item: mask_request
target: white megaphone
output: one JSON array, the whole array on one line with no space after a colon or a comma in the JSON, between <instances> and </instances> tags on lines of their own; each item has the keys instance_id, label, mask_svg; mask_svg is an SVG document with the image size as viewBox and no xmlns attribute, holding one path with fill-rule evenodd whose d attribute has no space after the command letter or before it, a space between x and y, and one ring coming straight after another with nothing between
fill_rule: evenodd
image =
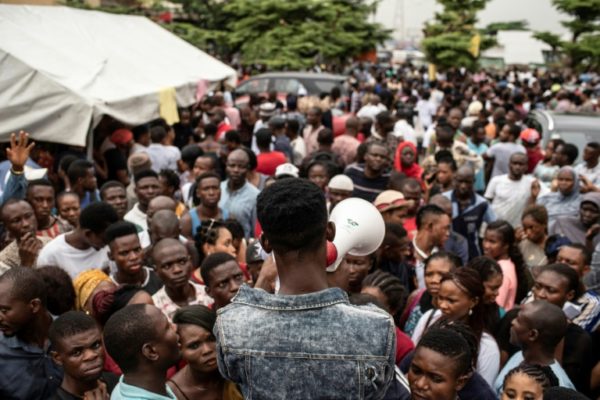
<instances>
[{"instance_id":1,"label":"white megaphone","mask_svg":"<svg viewBox=\"0 0 600 400\"><path fill-rule=\"evenodd\" d=\"M385 236L385 224L381 214L374 205L362 199L356 198L349 198L338 203L333 210L328 221L334 222L336 230L333 242L327 242L327 271L332 272L337 269L346 254L361 256L369 255L379 248Z\"/></svg>"}]
</instances>

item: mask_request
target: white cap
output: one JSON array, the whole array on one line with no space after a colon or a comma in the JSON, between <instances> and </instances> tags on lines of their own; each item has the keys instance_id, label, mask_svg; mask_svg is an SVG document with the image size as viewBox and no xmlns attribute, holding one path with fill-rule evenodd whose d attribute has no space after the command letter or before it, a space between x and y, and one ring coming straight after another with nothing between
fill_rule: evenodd
<instances>
[{"instance_id":1,"label":"white cap","mask_svg":"<svg viewBox=\"0 0 600 400\"><path fill-rule=\"evenodd\" d=\"M329 181L328 185L328 189L341 190L352 192L354 188L353 182L348 176L341 174L335 176Z\"/></svg>"},{"instance_id":2,"label":"white cap","mask_svg":"<svg viewBox=\"0 0 600 400\"><path fill-rule=\"evenodd\" d=\"M299 170L297 167L290 163L285 163L276 167L275 173L275 177L278 178L278 177L286 175L291 176L295 178L299 178Z\"/></svg>"}]
</instances>

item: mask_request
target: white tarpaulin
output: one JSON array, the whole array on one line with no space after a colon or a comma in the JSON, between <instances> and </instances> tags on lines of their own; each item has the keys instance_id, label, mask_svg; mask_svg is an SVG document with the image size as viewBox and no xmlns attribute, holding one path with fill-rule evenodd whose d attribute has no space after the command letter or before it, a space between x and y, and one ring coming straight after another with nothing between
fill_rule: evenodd
<instances>
[{"instance_id":1,"label":"white tarpaulin","mask_svg":"<svg viewBox=\"0 0 600 400\"><path fill-rule=\"evenodd\" d=\"M209 82L215 82L227 79L233 84L236 74L233 69L177 37L145 17L121 15L56 6L0 5L0 141L6 141L10 133L23 129L31 133L32 137L39 140L84 146L90 126L95 126L104 114L128 124L140 124L159 117L159 92L171 88L175 88L177 105L185 107L194 103L198 88Z\"/></svg>"}]
</instances>

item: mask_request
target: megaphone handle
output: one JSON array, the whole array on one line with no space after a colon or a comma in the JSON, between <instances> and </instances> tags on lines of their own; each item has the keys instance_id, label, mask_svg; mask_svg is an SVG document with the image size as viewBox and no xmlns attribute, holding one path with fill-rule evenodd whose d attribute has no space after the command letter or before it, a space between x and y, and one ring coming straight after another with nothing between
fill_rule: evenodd
<instances>
[{"instance_id":1,"label":"megaphone handle","mask_svg":"<svg viewBox=\"0 0 600 400\"><path fill-rule=\"evenodd\" d=\"M327 241L327 248L326 267L327 267L333 264L334 264L338 257L338 252L336 247L331 241Z\"/></svg>"}]
</instances>

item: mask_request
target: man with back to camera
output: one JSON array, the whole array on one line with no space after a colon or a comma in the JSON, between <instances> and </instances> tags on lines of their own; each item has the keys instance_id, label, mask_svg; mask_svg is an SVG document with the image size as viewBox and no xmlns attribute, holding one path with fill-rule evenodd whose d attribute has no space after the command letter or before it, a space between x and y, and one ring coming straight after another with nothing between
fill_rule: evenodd
<instances>
[{"instance_id":1,"label":"man with back to camera","mask_svg":"<svg viewBox=\"0 0 600 400\"><path fill-rule=\"evenodd\" d=\"M345 293L340 288L328 288L326 273L326 242L335 236L335 226L328 222L324 195L316 185L301 179L289 179L275 182L258 196L258 218L263 230L261 241L266 252L273 252L281 285L278 296L243 285L230 305L218 310L216 330L219 369L222 375L238 384L246 398L261 399L285 398L290 399L325 398L329 399L356 398L374 399L383 397L394 375L395 329L393 321L389 315L372 307L351 306ZM259 332L269 332L269 339L265 341Z\"/></svg>"}]
</instances>

